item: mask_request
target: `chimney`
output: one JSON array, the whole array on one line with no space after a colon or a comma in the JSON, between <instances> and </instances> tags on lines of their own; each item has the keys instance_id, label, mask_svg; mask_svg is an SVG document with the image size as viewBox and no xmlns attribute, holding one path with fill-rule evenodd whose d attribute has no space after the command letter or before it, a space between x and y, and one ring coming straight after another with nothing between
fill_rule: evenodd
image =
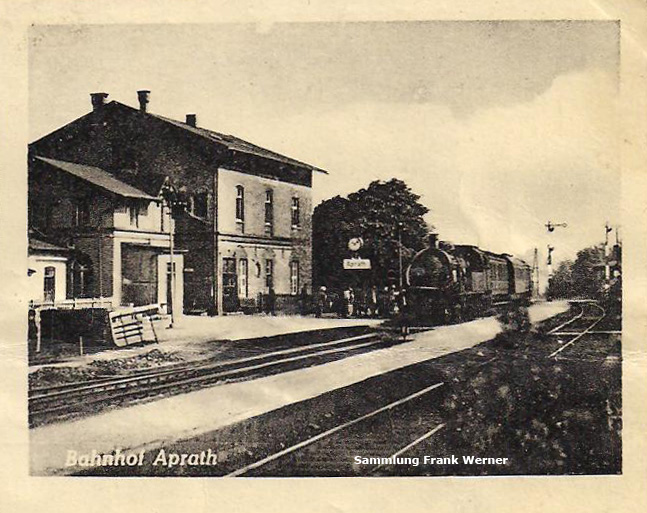
<instances>
[{"instance_id":1,"label":"chimney","mask_svg":"<svg viewBox=\"0 0 647 513\"><path fill-rule=\"evenodd\" d=\"M90 93L93 110L94 111L96 111L105 104L105 100L108 96L108 93L100 92Z\"/></svg>"},{"instance_id":2,"label":"chimney","mask_svg":"<svg viewBox=\"0 0 647 513\"><path fill-rule=\"evenodd\" d=\"M438 248L438 234L434 233L430 233L429 236L429 243L430 247L434 248Z\"/></svg>"},{"instance_id":3,"label":"chimney","mask_svg":"<svg viewBox=\"0 0 647 513\"><path fill-rule=\"evenodd\" d=\"M147 105L149 102L150 95L150 91L148 90L139 90L137 92L139 104L139 108L140 112L145 113L147 112Z\"/></svg>"},{"instance_id":4,"label":"chimney","mask_svg":"<svg viewBox=\"0 0 647 513\"><path fill-rule=\"evenodd\" d=\"M197 118L196 114L186 114L186 124L192 127L196 127L197 122Z\"/></svg>"}]
</instances>

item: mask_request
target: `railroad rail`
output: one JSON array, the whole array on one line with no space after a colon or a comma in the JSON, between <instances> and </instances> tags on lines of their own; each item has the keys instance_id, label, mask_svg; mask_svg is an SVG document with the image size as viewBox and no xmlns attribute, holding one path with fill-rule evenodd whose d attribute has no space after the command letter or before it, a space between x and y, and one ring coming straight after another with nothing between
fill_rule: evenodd
<instances>
[{"instance_id":1,"label":"railroad rail","mask_svg":"<svg viewBox=\"0 0 647 513\"><path fill-rule=\"evenodd\" d=\"M323 432L268 456L260 460L245 466L227 474L223 477L238 477L245 474L254 469L258 468L289 454L304 448L352 426L383 413L390 411L394 408L424 395L445 385L444 381L433 384L405 397L381 407L354 419L329 429ZM432 432L428 433L424 437L420 437L416 442L418 443L428 438L441 429L437 426ZM410 444L405 449L407 450L415 445Z\"/></svg>"},{"instance_id":2,"label":"railroad rail","mask_svg":"<svg viewBox=\"0 0 647 513\"><path fill-rule=\"evenodd\" d=\"M446 382L438 382L430 385L416 392L371 411L363 415L335 426L256 461L225 474L225 477L236 477L243 476L258 468L262 467L291 454L305 449L313 444L324 442L331 437L340 432L374 417L391 411L397 407L403 405L432 391L445 386ZM575 343L589 333L594 333L594 328L607 316L604 308L595 302L577 304L579 311L570 319L549 331L548 334L557 335L572 334L573 338L561 347L550 354L548 358L554 357ZM426 432L391 453L386 459L394 459L408 452L443 430L448 425L448 421L433 423ZM498 358L494 357L477 366L477 370L490 364ZM598 310L597 315L585 316L592 307ZM369 473L375 473L384 465L380 464L372 468ZM584 323L581 331L576 330L579 323ZM571 331L561 331L567 328Z\"/></svg>"},{"instance_id":3,"label":"railroad rail","mask_svg":"<svg viewBox=\"0 0 647 513\"><path fill-rule=\"evenodd\" d=\"M574 344L588 334L595 334L594 328L606 317L606 310L596 302L585 303L580 305L581 311L570 320L548 332L549 335L560 336L573 336L570 340L548 355L548 358L556 357L565 350ZM569 331L561 331L567 326L572 326L579 321L584 321L587 323L581 331L572 329ZM599 310L599 314L591 317L583 317L587 306L592 306Z\"/></svg>"},{"instance_id":4,"label":"railroad rail","mask_svg":"<svg viewBox=\"0 0 647 513\"><path fill-rule=\"evenodd\" d=\"M375 346L385 346L399 343L394 340L385 340L376 333L369 333L326 342L275 351L267 353L206 364L174 366L169 369L141 372L132 376L113 378L103 378L99 380L37 388L31 390L28 397L30 422L80 412L92 405L107 404L134 397L156 395L173 389L177 391L195 387L211 385L226 379L239 379L264 371L270 371L296 364L314 364L318 358L359 351Z\"/></svg>"}]
</instances>

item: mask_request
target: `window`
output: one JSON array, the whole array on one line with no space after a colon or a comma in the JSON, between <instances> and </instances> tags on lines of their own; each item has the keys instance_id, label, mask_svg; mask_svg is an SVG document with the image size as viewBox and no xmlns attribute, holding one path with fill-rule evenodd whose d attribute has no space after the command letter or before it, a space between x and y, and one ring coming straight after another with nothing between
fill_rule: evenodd
<instances>
[{"instance_id":1,"label":"window","mask_svg":"<svg viewBox=\"0 0 647 513\"><path fill-rule=\"evenodd\" d=\"M300 226L300 201L298 197L292 197L291 214L291 223L293 228Z\"/></svg>"},{"instance_id":2,"label":"window","mask_svg":"<svg viewBox=\"0 0 647 513\"><path fill-rule=\"evenodd\" d=\"M266 235L273 236L273 190L267 190L265 200L265 231Z\"/></svg>"},{"instance_id":3,"label":"window","mask_svg":"<svg viewBox=\"0 0 647 513\"><path fill-rule=\"evenodd\" d=\"M223 258L223 294L228 297L234 296L235 294L237 282L236 275L236 262L235 258Z\"/></svg>"},{"instance_id":4,"label":"window","mask_svg":"<svg viewBox=\"0 0 647 513\"><path fill-rule=\"evenodd\" d=\"M269 259L267 259L265 263L266 263L265 268L265 276L266 286L268 289L273 288L273 260Z\"/></svg>"},{"instance_id":5,"label":"window","mask_svg":"<svg viewBox=\"0 0 647 513\"><path fill-rule=\"evenodd\" d=\"M81 198L83 199L79 199L75 205L75 217L74 221L76 227L88 226L90 222L90 212L89 201L85 198Z\"/></svg>"},{"instance_id":6,"label":"window","mask_svg":"<svg viewBox=\"0 0 647 513\"><path fill-rule=\"evenodd\" d=\"M244 222L245 218L244 203L244 187L239 185L236 188L236 221L240 222Z\"/></svg>"},{"instance_id":7,"label":"window","mask_svg":"<svg viewBox=\"0 0 647 513\"><path fill-rule=\"evenodd\" d=\"M129 215L130 221L130 225L135 227L139 227L140 206L138 203L133 201L134 202L129 203L128 208Z\"/></svg>"},{"instance_id":8,"label":"window","mask_svg":"<svg viewBox=\"0 0 647 513\"><path fill-rule=\"evenodd\" d=\"M72 298L81 298L86 297L88 290L88 285L90 269L88 265L76 261L72 266L70 290Z\"/></svg>"},{"instance_id":9,"label":"window","mask_svg":"<svg viewBox=\"0 0 647 513\"><path fill-rule=\"evenodd\" d=\"M299 261L290 261L290 289L292 295L297 295L299 292Z\"/></svg>"},{"instance_id":10,"label":"window","mask_svg":"<svg viewBox=\"0 0 647 513\"><path fill-rule=\"evenodd\" d=\"M167 214L167 205L165 201L161 203L160 208L161 215L160 216L160 230L165 233L167 226L166 218ZM170 213L170 209L168 209L169 215Z\"/></svg>"},{"instance_id":11,"label":"window","mask_svg":"<svg viewBox=\"0 0 647 513\"><path fill-rule=\"evenodd\" d=\"M194 195L192 199L192 205L193 209L192 211L194 215L203 218L208 218L208 193L204 192L201 192Z\"/></svg>"},{"instance_id":12,"label":"window","mask_svg":"<svg viewBox=\"0 0 647 513\"><path fill-rule=\"evenodd\" d=\"M55 267L49 266L44 268L44 300L50 302L54 302L55 298L55 281L56 271Z\"/></svg>"},{"instance_id":13,"label":"window","mask_svg":"<svg viewBox=\"0 0 647 513\"><path fill-rule=\"evenodd\" d=\"M46 201L39 202L30 204L29 209L29 213L32 217L33 221L33 225L38 228L49 228L50 224L51 214L52 210L52 206L50 202Z\"/></svg>"},{"instance_id":14,"label":"window","mask_svg":"<svg viewBox=\"0 0 647 513\"><path fill-rule=\"evenodd\" d=\"M238 278L239 282L238 291L240 298L248 298L248 263L247 259L239 259L239 269Z\"/></svg>"}]
</instances>

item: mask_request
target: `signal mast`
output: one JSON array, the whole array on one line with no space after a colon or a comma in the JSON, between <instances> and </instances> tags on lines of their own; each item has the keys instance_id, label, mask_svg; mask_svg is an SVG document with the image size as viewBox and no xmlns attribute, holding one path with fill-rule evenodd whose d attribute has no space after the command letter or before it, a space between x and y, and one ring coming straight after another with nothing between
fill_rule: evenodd
<instances>
[{"instance_id":1,"label":"signal mast","mask_svg":"<svg viewBox=\"0 0 647 513\"><path fill-rule=\"evenodd\" d=\"M548 244L547 249L548 249L547 262L548 282L549 286L553 276L552 257L552 252L554 251L555 247ZM549 234L554 232L556 228L560 227L565 228L568 226L566 222L560 223L554 223L549 220L545 226Z\"/></svg>"}]
</instances>

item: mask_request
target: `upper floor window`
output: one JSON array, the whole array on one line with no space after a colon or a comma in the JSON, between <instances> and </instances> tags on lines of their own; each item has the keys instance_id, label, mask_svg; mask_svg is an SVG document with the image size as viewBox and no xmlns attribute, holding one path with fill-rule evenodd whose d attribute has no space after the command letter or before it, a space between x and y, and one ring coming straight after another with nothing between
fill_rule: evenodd
<instances>
[{"instance_id":1,"label":"upper floor window","mask_svg":"<svg viewBox=\"0 0 647 513\"><path fill-rule=\"evenodd\" d=\"M38 228L45 229L50 227L52 215L52 203L48 201L41 201L30 204L29 213L31 217L33 226Z\"/></svg>"},{"instance_id":2,"label":"upper floor window","mask_svg":"<svg viewBox=\"0 0 647 513\"><path fill-rule=\"evenodd\" d=\"M236 211L235 213L236 217L236 221L244 222L245 218L244 201L244 187L239 184L236 188Z\"/></svg>"},{"instance_id":3,"label":"upper floor window","mask_svg":"<svg viewBox=\"0 0 647 513\"><path fill-rule=\"evenodd\" d=\"M274 207L273 204L273 191L267 189L265 199L265 229L266 235L273 235L273 223L274 219L273 212Z\"/></svg>"},{"instance_id":4,"label":"upper floor window","mask_svg":"<svg viewBox=\"0 0 647 513\"><path fill-rule=\"evenodd\" d=\"M139 218L141 213L140 210L140 204L136 201L132 201L128 204L127 208L129 215L130 225L134 227L139 227Z\"/></svg>"},{"instance_id":5,"label":"upper floor window","mask_svg":"<svg viewBox=\"0 0 647 513\"><path fill-rule=\"evenodd\" d=\"M192 210L193 214L199 217L204 218L208 218L208 193L204 192L200 192L195 194L192 199Z\"/></svg>"},{"instance_id":6,"label":"upper floor window","mask_svg":"<svg viewBox=\"0 0 647 513\"><path fill-rule=\"evenodd\" d=\"M291 223L292 227L300 227L300 201L298 197L293 197L291 207Z\"/></svg>"},{"instance_id":7,"label":"upper floor window","mask_svg":"<svg viewBox=\"0 0 647 513\"><path fill-rule=\"evenodd\" d=\"M90 222L90 207L89 202L86 198L82 198L77 201L75 205L75 215L74 222L76 227L88 226Z\"/></svg>"}]
</instances>

